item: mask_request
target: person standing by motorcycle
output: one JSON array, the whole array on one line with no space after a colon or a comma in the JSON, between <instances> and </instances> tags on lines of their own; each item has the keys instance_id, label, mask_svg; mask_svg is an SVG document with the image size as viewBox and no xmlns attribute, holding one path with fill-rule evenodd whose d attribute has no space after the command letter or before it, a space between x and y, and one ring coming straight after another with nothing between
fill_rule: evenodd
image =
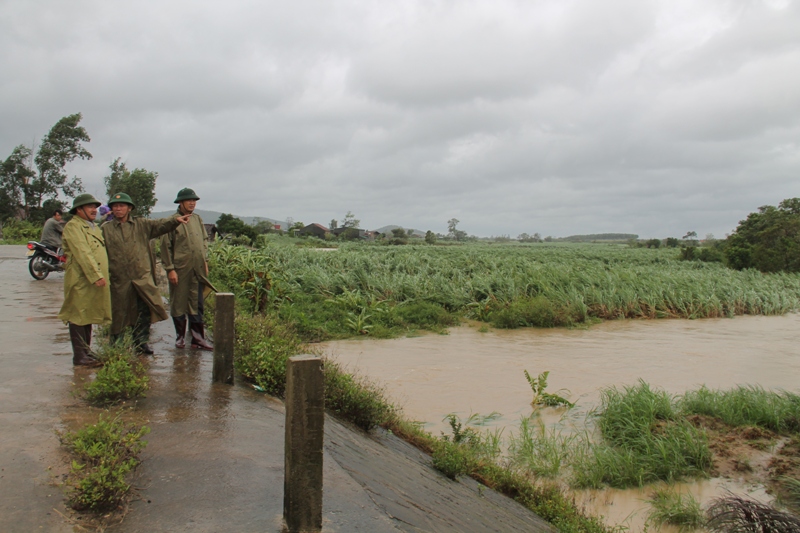
<instances>
[{"instance_id":1,"label":"person standing by motorcycle","mask_svg":"<svg viewBox=\"0 0 800 533\"><path fill-rule=\"evenodd\" d=\"M155 260L150 241L188 222L190 215L177 216L154 220L130 216L136 206L128 194L122 192L112 195L108 203L114 216L113 220L103 223L101 227L107 248L111 286L112 319L111 328L112 338L118 338L126 327L131 327L138 352L150 355L154 353L149 345L150 323L168 319L155 278Z\"/></svg>"},{"instance_id":2,"label":"person standing by motorcycle","mask_svg":"<svg viewBox=\"0 0 800 533\"><path fill-rule=\"evenodd\" d=\"M55 251L62 247L62 236L66 222L62 221L63 211L60 209L55 209L53 213L52 217L47 220L44 225L41 237L40 242Z\"/></svg>"},{"instance_id":3,"label":"person standing by motorcycle","mask_svg":"<svg viewBox=\"0 0 800 533\"><path fill-rule=\"evenodd\" d=\"M90 355L90 349L93 324L107 324L111 322L111 301L109 283L109 266L103 234L100 229L94 222L98 206L102 205L90 194L82 194L73 199L73 205L69 212L75 216L63 227L63 247L67 260L64 279L64 302L57 317L68 325L73 352L73 366L98 366L103 364Z\"/></svg>"},{"instance_id":4,"label":"person standing by motorcycle","mask_svg":"<svg viewBox=\"0 0 800 533\"><path fill-rule=\"evenodd\" d=\"M178 215L191 215L189 222L166 234L161 237L161 258L169 281L170 309L176 332L176 348L185 348L187 317L192 339L191 348L213 351L213 347L204 336L203 301L207 291L216 291L208 279L207 246L208 237L200 215L193 214L199 197L191 188L185 188L179 191L174 203L178 204Z\"/></svg>"}]
</instances>

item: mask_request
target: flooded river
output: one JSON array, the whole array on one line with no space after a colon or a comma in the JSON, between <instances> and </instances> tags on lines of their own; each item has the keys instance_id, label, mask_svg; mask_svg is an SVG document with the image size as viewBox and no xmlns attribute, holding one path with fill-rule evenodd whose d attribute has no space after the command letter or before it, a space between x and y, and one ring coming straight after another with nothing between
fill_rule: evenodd
<instances>
[{"instance_id":1,"label":"flooded river","mask_svg":"<svg viewBox=\"0 0 800 533\"><path fill-rule=\"evenodd\" d=\"M800 390L800 314L773 317L739 317L732 319L624 321L605 322L586 329L539 329L479 331L478 324L451 329L447 335L428 334L420 337L388 340L358 340L327 342L324 350L351 369L385 384L389 397L401 405L409 418L425 422L427 429L435 434L450 430L443 418L453 412L463 419L476 412L485 415L497 411L501 416L489 423L489 427L502 427L506 433L515 430L521 417L530 415L532 394L523 372L527 370L532 376L550 370L547 391L560 393L578 405L569 418L578 420L599 403L599 392L603 387L633 385L640 379L676 395L703 385L726 389L739 384L756 384L768 389ZM608 491L583 494L590 509L607 516L610 523L620 523L632 514L642 514L644 491ZM728 480L711 480L692 484L689 488L705 502L726 489L750 493L761 500L767 497L760 488L740 486ZM560 413L550 408L543 413L547 423L559 425ZM642 520L628 521L633 531L639 530Z\"/></svg>"}]
</instances>

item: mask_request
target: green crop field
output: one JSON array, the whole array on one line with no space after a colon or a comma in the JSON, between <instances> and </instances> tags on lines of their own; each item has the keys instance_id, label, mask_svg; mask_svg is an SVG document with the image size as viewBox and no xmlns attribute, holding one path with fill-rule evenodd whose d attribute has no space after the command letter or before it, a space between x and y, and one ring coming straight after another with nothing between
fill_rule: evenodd
<instances>
[{"instance_id":1,"label":"green crop field","mask_svg":"<svg viewBox=\"0 0 800 533\"><path fill-rule=\"evenodd\" d=\"M720 264L678 260L679 250L632 248L616 245L584 244L471 244L455 246L384 246L356 243L343 245L332 251L285 245L286 239L253 249L219 243L212 247L210 262L213 277L220 290L230 290L252 311L274 313L295 327L307 341L361 335L387 337L418 329L441 329L469 317L501 328L571 326L599 319L732 317L743 314L782 314L800 307L800 274L764 274L753 270L735 271Z\"/></svg>"}]
</instances>

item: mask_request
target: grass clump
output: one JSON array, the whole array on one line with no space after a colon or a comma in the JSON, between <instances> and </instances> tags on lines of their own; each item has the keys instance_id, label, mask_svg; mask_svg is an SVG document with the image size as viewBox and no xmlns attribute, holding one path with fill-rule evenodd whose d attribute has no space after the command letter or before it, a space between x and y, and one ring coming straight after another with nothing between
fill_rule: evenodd
<instances>
[{"instance_id":1,"label":"grass clump","mask_svg":"<svg viewBox=\"0 0 800 533\"><path fill-rule=\"evenodd\" d=\"M687 477L705 476L712 469L712 457L706 434L678 416L671 397L663 391L653 391L646 382L640 381L638 385L619 390L615 387L602 390L598 426L604 442L593 443L586 440L576 453L573 468L574 484L579 487L597 488L605 484L618 488L638 486L657 481L673 481Z\"/></svg>"},{"instance_id":2,"label":"grass clump","mask_svg":"<svg viewBox=\"0 0 800 533\"><path fill-rule=\"evenodd\" d=\"M736 386L738 387L725 391L708 389L704 386L697 390L688 392L680 399L679 407L685 414L699 414L715 417L732 426L756 426L780 433L800 432L800 395L784 391L776 392L766 390L759 386Z\"/></svg>"},{"instance_id":3,"label":"grass clump","mask_svg":"<svg viewBox=\"0 0 800 533\"><path fill-rule=\"evenodd\" d=\"M325 407L341 418L350 421L362 429L368 431L387 422L395 411L394 406L388 402L383 389L374 383L362 377L345 372L337 362L327 359L324 364L325 398Z\"/></svg>"},{"instance_id":4,"label":"grass clump","mask_svg":"<svg viewBox=\"0 0 800 533\"><path fill-rule=\"evenodd\" d=\"M148 390L149 379L146 373L146 367L136 355L134 344L130 336L126 335L115 342L101 341L96 355L99 360L104 362L104 366L97 371L95 379L85 386L85 399L94 406L107 406L142 396Z\"/></svg>"},{"instance_id":5,"label":"grass clump","mask_svg":"<svg viewBox=\"0 0 800 533\"><path fill-rule=\"evenodd\" d=\"M123 503L131 488L127 478L139 463L138 454L147 444L140 439L150 431L146 426L138 427L127 425L117 417L110 418L101 416L97 423L83 428L77 431L60 435L62 444L67 447L74 457L70 473L67 478L68 492L68 503L74 509L80 511L104 512L116 509Z\"/></svg>"},{"instance_id":6,"label":"grass clump","mask_svg":"<svg viewBox=\"0 0 800 533\"><path fill-rule=\"evenodd\" d=\"M699 502L692 494L682 494L673 489L665 487L656 489L647 502L651 507L647 522L658 526L669 524L679 527L680 531L689 531L701 528L704 523L704 516Z\"/></svg>"},{"instance_id":7,"label":"grass clump","mask_svg":"<svg viewBox=\"0 0 800 533\"><path fill-rule=\"evenodd\" d=\"M553 429L548 431L541 419L535 421L531 418L524 417L521 421L518 435L511 435L509 446L509 455L513 464L517 467L538 477L551 478L557 477L568 464L571 454L571 447L578 436L565 436Z\"/></svg>"}]
</instances>

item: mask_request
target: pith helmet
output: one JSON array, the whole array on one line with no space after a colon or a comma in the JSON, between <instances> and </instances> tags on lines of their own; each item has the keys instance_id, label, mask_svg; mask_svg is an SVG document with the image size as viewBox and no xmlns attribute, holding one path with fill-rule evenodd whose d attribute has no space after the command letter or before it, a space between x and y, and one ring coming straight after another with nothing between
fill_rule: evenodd
<instances>
[{"instance_id":1,"label":"pith helmet","mask_svg":"<svg viewBox=\"0 0 800 533\"><path fill-rule=\"evenodd\" d=\"M83 193L74 198L72 207L69 211L70 214L76 214L76 208L86 205L93 204L99 207L102 203L96 199L93 195L88 193Z\"/></svg>"},{"instance_id":2,"label":"pith helmet","mask_svg":"<svg viewBox=\"0 0 800 533\"><path fill-rule=\"evenodd\" d=\"M108 202L109 207L116 203L124 203L128 204L135 209L135 205L131 199L129 195L123 192L118 192L120 193L112 194Z\"/></svg>"},{"instance_id":3,"label":"pith helmet","mask_svg":"<svg viewBox=\"0 0 800 533\"><path fill-rule=\"evenodd\" d=\"M188 200L198 200L200 199L192 188L184 188L179 191L177 197L174 202L175 204Z\"/></svg>"}]
</instances>

